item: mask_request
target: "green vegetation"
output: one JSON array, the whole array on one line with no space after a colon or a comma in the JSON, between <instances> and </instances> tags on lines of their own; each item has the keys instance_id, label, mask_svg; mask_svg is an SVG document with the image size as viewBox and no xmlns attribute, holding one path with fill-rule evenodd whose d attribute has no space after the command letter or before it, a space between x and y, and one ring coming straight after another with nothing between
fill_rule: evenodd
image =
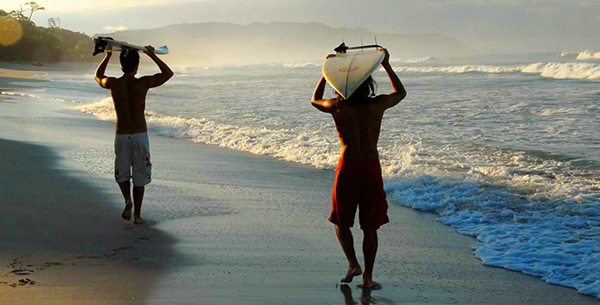
<instances>
[{"instance_id":1,"label":"green vegetation","mask_svg":"<svg viewBox=\"0 0 600 305\"><path fill-rule=\"evenodd\" d=\"M24 5L29 8L11 11L7 12L0 9L0 61L27 62L37 63L40 62L90 62L95 60L92 56L94 45L90 37L83 33L75 32L60 28L60 18L49 18L49 28L40 27L31 21L31 17L35 11L46 9L34 2L28 2ZM16 28L20 25L22 32L21 38L7 46L2 44L2 35L15 35L14 32L9 32L4 25L9 24ZM27 16L23 13L28 11ZM9 39L8 40L13 41L16 39Z\"/></svg>"}]
</instances>

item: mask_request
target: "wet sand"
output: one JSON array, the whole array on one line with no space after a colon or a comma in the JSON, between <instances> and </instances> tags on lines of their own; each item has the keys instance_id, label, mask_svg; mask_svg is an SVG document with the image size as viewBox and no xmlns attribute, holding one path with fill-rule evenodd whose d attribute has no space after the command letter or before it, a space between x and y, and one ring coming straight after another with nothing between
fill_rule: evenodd
<instances>
[{"instance_id":1,"label":"wet sand","mask_svg":"<svg viewBox=\"0 0 600 305\"><path fill-rule=\"evenodd\" d=\"M41 73L41 71L34 71L16 70L10 69L0 68L0 79L8 78L17 79L32 79L34 75Z\"/></svg>"},{"instance_id":2,"label":"wet sand","mask_svg":"<svg viewBox=\"0 0 600 305\"><path fill-rule=\"evenodd\" d=\"M379 230L380 246L375 268L375 278L384 289L370 292L357 289L360 278L348 286L339 286L347 264L330 223L326 219L329 213L333 172L278 160L162 136L149 132L153 162L153 183L147 187L143 215L149 223L136 227L118 218L124 203L112 175L114 124L69 109L71 104L37 98L9 97L0 102L0 280L0 304L89 303L279 304L283 303L336 304L368 303L447 304L599 304L597 299L579 294L573 289L549 285L539 279L519 273L484 266L472 253L471 246L477 240L457 234L453 229L436 222L433 214L415 211L390 204L390 223ZM356 249L360 249L361 232L355 228ZM18 285L21 279L31 279L35 284Z\"/></svg>"}]
</instances>

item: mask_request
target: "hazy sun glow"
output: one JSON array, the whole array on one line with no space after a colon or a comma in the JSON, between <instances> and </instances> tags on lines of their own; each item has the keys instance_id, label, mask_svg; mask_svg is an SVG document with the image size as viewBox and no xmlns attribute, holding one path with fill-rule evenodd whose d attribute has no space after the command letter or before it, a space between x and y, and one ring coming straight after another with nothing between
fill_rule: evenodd
<instances>
[{"instance_id":1,"label":"hazy sun glow","mask_svg":"<svg viewBox=\"0 0 600 305\"><path fill-rule=\"evenodd\" d=\"M21 39L22 33L22 29L20 24L15 20L11 18L0 18L0 45L5 46L9 46L17 42Z\"/></svg>"},{"instance_id":2,"label":"hazy sun glow","mask_svg":"<svg viewBox=\"0 0 600 305\"><path fill-rule=\"evenodd\" d=\"M600 0L371 0L204 0L36 0L46 10L31 12L25 4L28 0L0 0L0 9L7 11L20 9L19 4L23 5L23 13L39 26L48 27L48 18L60 18L62 28L91 35L118 31L159 28L175 24L192 23L226 22L241 25L276 22L321 23L334 28L365 28L377 34L440 34L460 41L482 52L531 52L600 49L600 42L595 34L600 22Z\"/></svg>"},{"instance_id":3,"label":"hazy sun glow","mask_svg":"<svg viewBox=\"0 0 600 305\"><path fill-rule=\"evenodd\" d=\"M87 0L83 1L79 0L39 0L41 1L34 1L48 10L46 11L57 12L89 11L92 10L110 10L122 8L126 8L150 6L170 5L175 4L197 2L201 2L204 0L122 0ZM19 9L19 4L23 5L27 0L4 0L0 9L8 10L7 11ZM24 6L22 7L25 9L28 7Z\"/></svg>"}]
</instances>

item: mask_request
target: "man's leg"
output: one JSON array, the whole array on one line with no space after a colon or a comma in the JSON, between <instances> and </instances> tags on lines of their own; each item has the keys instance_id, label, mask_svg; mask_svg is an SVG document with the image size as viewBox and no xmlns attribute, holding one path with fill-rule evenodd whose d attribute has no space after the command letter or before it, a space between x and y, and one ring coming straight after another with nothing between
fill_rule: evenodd
<instances>
[{"instance_id":1,"label":"man's leg","mask_svg":"<svg viewBox=\"0 0 600 305\"><path fill-rule=\"evenodd\" d=\"M131 192L130 181L126 181L124 182L118 183L125 201L126 206L125 207L122 214L122 218L126 220L130 220L131 218L131 212L133 205L131 199Z\"/></svg>"},{"instance_id":2,"label":"man's leg","mask_svg":"<svg viewBox=\"0 0 600 305\"><path fill-rule=\"evenodd\" d=\"M342 227L335 225L336 233L339 241L348 260L349 264L349 268L347 273L345 277L340 281L347 283L352 281L354 276L362 274L362 270L358 261L356 257L355 250L353 244L353 237L349 227Z\"/></svg>"},{"instance_id":3,"label":"man's leg","mask_svg":"<svg viewBox=\"0 0 600 305\"><path fill-rule=\"evenodd\" d=\"M375 289L380 288L380 285L372 280L373 268L378 246L377 230L364 230L363 250L365 262L365 271L363 275L363 285L359 285L359 287L369 289Z\"/></svg>"},{"instance_id":4,"label":"man's leg","mask_svg":"<svg viewBox=\"0 0 600 305\"><path fill-rule=\"evenodd\" d=\"M144 195L145 186L144 188L144 186L138 187L139 186L134 186L133 190L134 206L135 207L134 214L134 223L143 223L144 221L141 217L141 208Z\"/></svg>"}]
</instances>

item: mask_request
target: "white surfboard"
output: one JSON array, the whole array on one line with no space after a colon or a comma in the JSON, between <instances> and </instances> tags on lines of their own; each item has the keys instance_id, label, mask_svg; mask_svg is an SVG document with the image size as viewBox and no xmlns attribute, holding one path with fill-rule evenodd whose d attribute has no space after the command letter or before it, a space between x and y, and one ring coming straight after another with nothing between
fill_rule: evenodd
<instances>
[{"instance_id":1,"label":"white surfboard","mask_svg":"<svg viewBox=\"0 0 600 305\"><path fill-rule=\"evenodd\" d=\"M377 47L372 49L349 50L345 53L336 53L334 57L327 59L323 66L323 74L328 82L337 92L341 94L344 99L348 99L354 92L374 71L378 69L384 58L385 54L382 48Z\"/></svg>"},{"instance_id":2,"label":"white surfboard","mask_svg":"<svg viewBox=\"0 0 600 305\"><path fill-rule=\"evenodd\" d=\"M126 42L113 40L112 38L108 37L98 37L93 39L95 46L95 50L93 55L100 53L105 51L108 45L112 46L112 51L121 51L126 48L134 49L137 50L146 51L146 47L128 43ZM167 45L155 48L155 54L160 55L165 55L169 53Z\"/></svg>"}]
</instances>

